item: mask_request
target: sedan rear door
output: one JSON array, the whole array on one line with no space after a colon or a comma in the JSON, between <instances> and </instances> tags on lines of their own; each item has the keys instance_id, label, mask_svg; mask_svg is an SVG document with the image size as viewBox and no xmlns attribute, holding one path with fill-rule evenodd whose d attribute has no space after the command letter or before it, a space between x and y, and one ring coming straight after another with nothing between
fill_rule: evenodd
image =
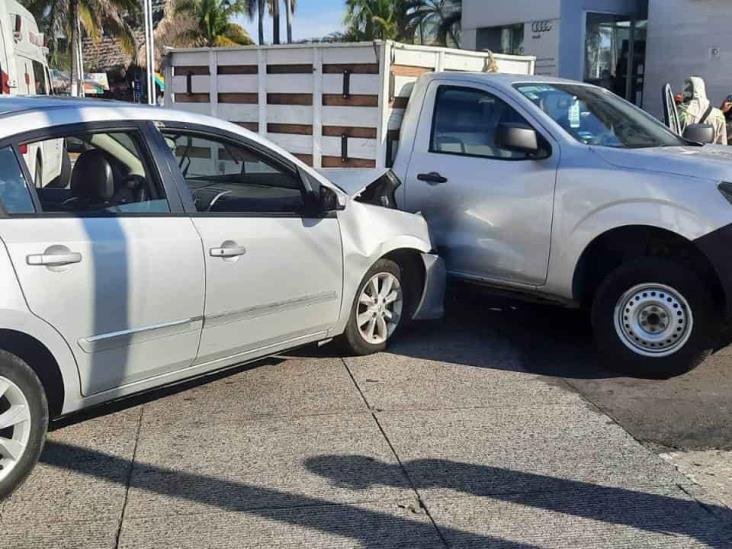
<instances>
[{"instance_id":1,"label":"sedan rear door","mask_svg":"<svg viewBox=\"0 0 732 549\"><path fill-rule=\"evenodd\" d=\"M0 221L0 237L8 250L30 309L64 336L77 361L83 393L89 395L150 379L189 367L195 358L202 326L204 270L200 239L190 219L182 214L177 190L164 180L153 159L145 134L155 130L143 125L86 124L82 127L68 127L24 137L24 141L38 142L62 138L69 142L72 168L69 180L47 186L32 187L28 169L21 170L22 159L16 143L0 144L1 177L14 182L16 191L2 197L7 213ZM31 195L31 202L20 199Z\"/></svg>"}]
</instances>

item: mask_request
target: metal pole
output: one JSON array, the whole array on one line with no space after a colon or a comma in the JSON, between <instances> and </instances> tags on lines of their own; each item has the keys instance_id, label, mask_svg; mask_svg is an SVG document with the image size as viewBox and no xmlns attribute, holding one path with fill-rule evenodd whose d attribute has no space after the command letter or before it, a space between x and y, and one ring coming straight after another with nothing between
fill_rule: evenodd
<instances>
[{"instance_id":1,"label":"metal pole","mask_svg":"<svg viewBox=\"0 0 732 549\"><path fill-rule=\"evenodd\" d=\"M154 40L153 23L152 4L151 0L144 0L145 29L146 47L147 79L147 86L148 104L152 105L156 104L154 55Z\"/></svg>"}]
</instances>

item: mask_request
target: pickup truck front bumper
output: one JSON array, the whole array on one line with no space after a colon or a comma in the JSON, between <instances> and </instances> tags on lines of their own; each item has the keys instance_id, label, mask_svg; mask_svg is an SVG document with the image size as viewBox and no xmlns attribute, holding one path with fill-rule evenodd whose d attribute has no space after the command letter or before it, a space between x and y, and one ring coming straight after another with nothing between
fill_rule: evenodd
<instances>
[{"instance_id":1,"label":"pickup truck front bumper","mask_svg":"<svg viewBox=\"0 0 732 549\"><path fill-rule=\"evenodd\" d=\"M425 271L424 288L419 302L413 316L413 320L425 320L438 319L442 317L444 313L444 299L446 284L446 267L443 259L435 254L426 253L421 255Z\"/></svg>"}]
</instances>

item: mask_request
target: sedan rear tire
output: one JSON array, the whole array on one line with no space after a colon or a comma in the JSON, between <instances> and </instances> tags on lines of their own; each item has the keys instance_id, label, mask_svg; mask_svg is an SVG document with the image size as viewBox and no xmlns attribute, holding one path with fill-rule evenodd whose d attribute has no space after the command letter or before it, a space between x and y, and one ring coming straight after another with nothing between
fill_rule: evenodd
<instances>
[{"instance_id":1,"label":"sedan rear tire","mask_svg":"<svg viewBox=\"0 0 732 549\"><path fill-rule=\"evenodd\" d=\"M379 259L368 271L359 286L345 331L341 338L348 350L357 355L366 355L382 351L386 348L388 342L400 329L405 319L408 310L405 296L410 294L403 288L403 274L398 264L388 259Z\"/></svg>"},{"instance_id":2,"label":"sedan rear tire","mask_svg":"<svg viewBox=\"0 0 732 549\"><path fill-rule=\"evenodd\" d=\"M10 495L27 477L37 462L43 448L48 424L48 407L44 390L36 374L25 362L15 355L0 350L0 501Z\"/></svg>"}]
</instances>

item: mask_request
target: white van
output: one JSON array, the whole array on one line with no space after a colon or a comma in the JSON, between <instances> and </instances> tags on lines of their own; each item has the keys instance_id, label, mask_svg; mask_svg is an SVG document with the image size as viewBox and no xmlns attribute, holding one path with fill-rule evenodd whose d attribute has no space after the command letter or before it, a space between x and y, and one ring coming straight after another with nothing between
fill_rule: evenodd
<instances>
[{"instance_id":1,"label":"white van","mask_svg":"<svg viewBox=\"0 0 732 549\"><path fill-rule=\"evenodd\" d=\"M0 95L51 95L51 80L47 60L47 49L44 44L44 35L39 32L38 26L32 14L18 2L14 0L1 0L0 5ZM58 180L64 166L63 140L53 140L40 145L30 145L19 150L24 158L37 186L46 186Z\"/></svg>"}]
</instances>

